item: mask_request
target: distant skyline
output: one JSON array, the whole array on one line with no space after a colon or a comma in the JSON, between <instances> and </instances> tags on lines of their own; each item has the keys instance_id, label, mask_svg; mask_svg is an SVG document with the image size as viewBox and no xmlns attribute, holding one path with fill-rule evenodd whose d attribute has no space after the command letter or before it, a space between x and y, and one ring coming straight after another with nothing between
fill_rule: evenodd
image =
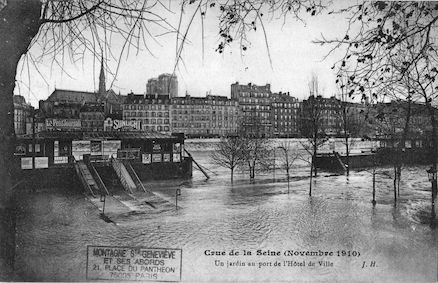
<instances>
[{"instance_id":1,"label":"distant skyline","mask_svg":"<svg viewBox=\"0 0 438 283\"><path fill-rule=\"evenodd\" d=\"M320 80L323 95L327 97L336 94L335 75L331 67L339 57L340 51L336 52L324 61L321 60L327 53L329 49L311 42L323 35L327 37L342 37L346 28L344 15L327 15L327 10L321 15L313 17L304 14L305 24L290 17L283 23L283 19L265 19L265 26L272 62L271 68L263 34L260 27L256 32L250 33L248 38L251 44L241 57L238 44L234 43L225 49L223 54L215 53L218 43L218 8L208 9L204 23L204 60L202 60L202 34L200 20L196 16L188 35L189 41L184 48L183 59L175 73L178 78L178 94L183 97L186 92L192 96L203 96L210 91L214 95L230 96L230 85L234 83L263 85L269 83L273 92L287 92L302 100L309 95L308 85L312 72L316 73ZM38 66L38 71L31 66L29 74L21 62L17 72L18 86L13 93L22 95L34 106L38 106L38 100L46 99L55 88L83 91L97 91L101 58L94 58L90 55L86 55L85 59L74 64L65 61L63 69L69 74L62 73L59 67L51 66L51 58L45 58ZM117 93L126 94L132 91L139 94L145 93L147 80L162 73L172 73L175 62L175 34L156 36L157 42L150 40L147 45L153 55L146 50L141 50L137 53L131 50L129 56L122 56L117 78L112 88ZM177 26L179 12L174 14L168 13L166 19ZM108 66L114 71L117 67L117 62L106 57ZM106 85L108 89L113 79L112 74L106 74ZM31 49L32 53L39 54L38 45ZM350 3L336 1L336 7ZM117 41L112 45L117 49ZM190 10L186 10L187 18Z\"/></svg>"}]
</instances>

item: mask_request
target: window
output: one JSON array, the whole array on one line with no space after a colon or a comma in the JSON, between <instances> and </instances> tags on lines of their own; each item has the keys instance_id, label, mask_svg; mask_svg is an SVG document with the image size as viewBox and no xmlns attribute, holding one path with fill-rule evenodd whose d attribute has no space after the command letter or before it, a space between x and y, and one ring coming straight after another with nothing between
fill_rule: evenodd
<instances>
[{"instance_id":1,"label":"window","mask_svg":"<svg viewBox=\"0 0 438 283\"><path fill-rule=\"evenodd\" d=\"M41 148L40 150L40 145L39 143L35 143L35 152L40 152ZM33 147L32 144L29 144L29 150L27 151L32 152Z\"/></svg>"}]
</instances>

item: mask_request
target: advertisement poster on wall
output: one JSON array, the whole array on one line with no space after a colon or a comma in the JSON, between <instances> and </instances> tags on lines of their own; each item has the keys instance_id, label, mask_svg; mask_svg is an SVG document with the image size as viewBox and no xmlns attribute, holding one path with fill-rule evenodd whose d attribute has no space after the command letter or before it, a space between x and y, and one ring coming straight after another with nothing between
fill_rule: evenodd
<instances>
[{"instance_id":1,"label":"advertisement poster on wall","mask_svg":"<svg viewBox=\"0 0 438 283\"><path fill-rule=\"evenodd\" d=\"M101 155L102 153L102 142L100 141L91 141L91 155Z\"/></svg>"},{"instance_id":2,"label":"advertisement poster on wall","mask_svg":"<svg viewBox=\"0 0 438 283\"><path fill-rule=\"evenodd\" d=\"M156 163L157 162L162 162L162 155L160 154L152 154L152 162Z\"/></svg>"},{"instance_id":3,"label":"advertisement poster on wall","mask_svg":"<svg viewBox=\"0 0 438 283\"><path fill-rule=\"evenodd\" d=\"M119 140L111 140L109 141L102 141L102 154L111 157L115 157L117 156L117 152L120 148L121 150L121 141Z\"/></svg>"},{"instance_id":4,"label":"advertisement poster on wall","mask_svg":"<svg viewBox=\"0 0 438 283\"><path fill-rule=\"evenodd\" d=\"M180 162L180 154L173 154L173 162Z\"/></svg>"},{"instance_id":5,"label":"advertisement poster on wall","mask_svg":"<svg viewBox=\"0 0 438 283\"><path fill-rule=\"evenodd\" d=\"M91 152L91 142L89 141L85 141L82 140L78 141L72 141L72 154L75 158L77 160L82 160L84 154L90 154Z\"/></svg>"},{"instance_id":6,"label":"advertisement poster on wall","mask_svg":"<svg viewBox=\"0 0 438 283\"><path fill-rule=\"evenodd\" d=\"M146 153L142 154L142 163L145 164L150 164L151 162L151 154L147 154Z\"/></svg>"}]
</instances>

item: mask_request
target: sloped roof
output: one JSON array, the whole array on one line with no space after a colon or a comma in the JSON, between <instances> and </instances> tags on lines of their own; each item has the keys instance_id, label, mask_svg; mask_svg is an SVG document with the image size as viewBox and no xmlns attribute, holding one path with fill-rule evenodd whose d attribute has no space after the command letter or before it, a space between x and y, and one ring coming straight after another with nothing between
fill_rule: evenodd
<instances>
[{"instance_id":1,"label":"sloped roof","mask_svg":"<svg viewBox=\"0 0 438 283\"><path fill-rule=\"evenodd\" d=\"M59 89L55 89L52 93L48 98L47 100L50 101L60 101L79 102L97 102L99 95L98 93L81 91L69 90Z\"/></svg>"},{"instance_id":2,"label":"sloped roof","mask_svg":"<svg viewBox=\"0 0 438 283\"><path fill-rule=\"evenodd\" d=\"M92 92L71 90L59 89L55 89L52 93L47 99L47 101L57 101L59 102L64 101L80 103L86 102L90 102L107 101L113 103L121 103L125 100L126 96L117 95L112 89L108 90L105 94L101 94L96 92Z\"/></svg>"}]
</instances>

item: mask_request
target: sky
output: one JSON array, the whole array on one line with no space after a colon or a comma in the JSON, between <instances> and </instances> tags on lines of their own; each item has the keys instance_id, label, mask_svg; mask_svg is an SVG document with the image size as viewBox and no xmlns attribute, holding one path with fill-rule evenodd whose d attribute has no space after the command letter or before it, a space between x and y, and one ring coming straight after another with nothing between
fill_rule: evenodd
<instances>
[{"instance_id":1,"label":"sky","mask_svg":"<svg viewBox=\"0 0 438 283\"><path fill-rule=\"evenodd\" d=\"M264 22L272 63L270 63L263 32L260 25L256 32L250 33L248 39L251 43L242 56L238 44L234 43L221 54L215 51L219 42L218 23L219 8L207 9L204 25L204 39L202 35L200 17L195 17L188 34L188 39L182 54L182 59L176 71L178 79L179 96L184 96L186 92L192 96L205 96L207 91L214 95L230 96L230 84L237 82L244 84L253 83L259 85L271 84L272 92L287 92L300 99L304 99L309 95L308 84L313 72L319 77L323 96L329 97L336 94L335 75L331 67L342 55L341 51L336 52L324 60L329 48L311 42L323 36L328 37L343 37L346 27L344 15L327 15L327 11L321 15L312 17L304 15L305 23L289 17L285 21L277 15L265 18ZM55 88L83 91L95 91L98 87L98 83L100 64L99 60L86 55L83 62L65 63L64 72L58 67L51 65L51 58L47 56L37 64L38 71L31 64L28 71L25 61L18 66L16 94L23 95L32 105L37 106L39 100L46 99ZM162 73L172 73L175 65L175 52L176 38L175 34L159 35L161 31L151 29L151 33L157 35L157 42L151 40L147 41L150 52L144 49L137 53L130 51L129 56L123 55L121 61L107 58L108 67L114 71L120 63L117 77L111 88L117 93L126 94L132 92L140 94L145 93L147 80ZM175 2L170 2L175 13L163 12L167 20L177 26L179 17L179 10ZM183 26L186 26L193 10L191 6L184 14ZM37 44L29 51L36 56L42 51ZM117 51L122 43L116 39L111 46ZM107 88L114 79L107 73ZM347 3L335 1L335 7L339 7ZM204 45L204 59L201 53Z\"/></svg>"}]
</instances>

